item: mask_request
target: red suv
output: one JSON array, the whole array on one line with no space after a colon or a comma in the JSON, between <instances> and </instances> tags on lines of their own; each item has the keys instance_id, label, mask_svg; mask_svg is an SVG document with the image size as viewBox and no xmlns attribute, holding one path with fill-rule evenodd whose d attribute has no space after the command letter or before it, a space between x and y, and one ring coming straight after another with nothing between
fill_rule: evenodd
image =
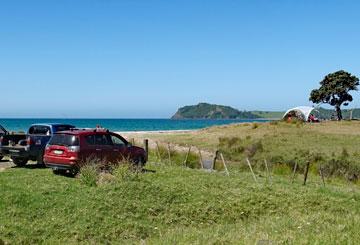
<instances>
[{"instance_id":1,"label":"red suv","mask_svg":"<svg viewBox=\"0 0 360 245\"><path fill-rule=\"evenodd\" d=\"M111 162L117 162L126 159L141 167L147 162L147 152L142 148L133 146L122 137L119 135L104 129L72 129L72 130L55 133L45 148L44 159L46 166L51 168L56 171L63 170L78 171L78 163L85 161L90 158L94 158Z\"/></svg>"}]
</instances>

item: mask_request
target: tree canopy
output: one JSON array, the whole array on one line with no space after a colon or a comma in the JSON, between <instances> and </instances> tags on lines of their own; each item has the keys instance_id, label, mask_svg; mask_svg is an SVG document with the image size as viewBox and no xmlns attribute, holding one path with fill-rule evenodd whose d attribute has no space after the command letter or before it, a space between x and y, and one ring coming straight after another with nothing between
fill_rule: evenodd
<instances>
[{"instance_id":1,"label":"tree canopy","mask_svg":"<svg viewBox=\"0 0 360 245\"><path fill-rule=\"evenodd\" d=\"M352 95L348 92L355 90L358 90L357 86L359 85L359 78L345 71L341 70L336 72L328 74L320 83L320 88L312 90L310 96L309 100L316 104L325 103L335 107L336 112L338 120L342 120L341 105L347 106L353 99Z\"/></svg>"}]
</instances>

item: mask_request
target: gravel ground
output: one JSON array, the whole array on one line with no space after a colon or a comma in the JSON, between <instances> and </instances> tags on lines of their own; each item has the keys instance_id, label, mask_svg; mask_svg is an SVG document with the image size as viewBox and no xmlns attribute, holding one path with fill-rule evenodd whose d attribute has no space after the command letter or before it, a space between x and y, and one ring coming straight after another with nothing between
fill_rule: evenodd
<instances>
[{"instance_id":1,"label":"gravel ground","mask_svg":"<svg viewBox=\"0 0 360 245\"><path fill-rule=\"evenodd\" d=\"M4 171L8 168L10 168L15 166L11 160L4 159L0 161L0 172Z\"/></svg>"}]
</instances>

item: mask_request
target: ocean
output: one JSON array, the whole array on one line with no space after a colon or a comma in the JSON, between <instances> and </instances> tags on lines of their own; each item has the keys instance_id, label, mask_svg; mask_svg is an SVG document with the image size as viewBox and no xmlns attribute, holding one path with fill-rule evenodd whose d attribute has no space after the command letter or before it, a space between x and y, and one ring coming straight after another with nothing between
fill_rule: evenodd
<instances>
[{"instance_id":1,"label":"ocean","mask_svg":"<svg viewBox=\"0 0 360 245\"><path fill-rule=\"evenodd\" d=\"M99 125L112 131L154 131L177 130L188 130L199 129L217 125L223 125L235 123L254 122L266 122L267 120L213 120L204 119L198 120L182 120L160 119L48 119L44 118L40 119L33 119L28 118L24 119L0 119L0 124L8 130L11 131L27 131L27 130L31 124L40 123L64 123L71 124L79 128L93 128Z\"/></svg>"}]
</instances>

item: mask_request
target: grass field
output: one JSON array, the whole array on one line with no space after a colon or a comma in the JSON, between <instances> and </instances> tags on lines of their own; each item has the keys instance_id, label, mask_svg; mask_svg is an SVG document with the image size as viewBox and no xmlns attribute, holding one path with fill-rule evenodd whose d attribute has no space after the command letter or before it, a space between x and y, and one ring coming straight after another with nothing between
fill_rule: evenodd
<instances>
[{"instance_id":1,"label":"grass field","mask_svg":"<svg viewBox=\"0 0 360 245\"><path fill-rule=\"evenodd\" d=\"M234 161L236 165L240 164L245 165L246 149L259 145L261 149L253 156L252 163L262 165L264 158L273 164L285 164L292 168L296 161L302 167L306 161L317 162L317 166L322 165L325 169L326 174L331 175L345 175L350 178L350 174L360 178L360 122L354 121L345 121L341 122L326 122L318 124L286 123L282 122L238 124L214 127L192 132L168 134L145 134L141 137L148 138L162 142L171 142L180 145L192 145L213 152L218 149L222 150L227 160Z\"/></svg>"},{"instance_id":2,"label":"grass field","mask_svg":"<svg viewBox=\"0 0 360 245\"><path fill-rule=\"evenodd\" d=\"M312 243L316 242L327 243L346 243L359 240L360 218L360 193L357 185L341 183L336 181L326 187L322 187L320 180L317 176L310 176L308 186L302 186L300 178L291 185L287 177L275 176L272 185L266 184L264 178L259 178L261 184L255 184L250 174L245 172L231 171L231 176L227 177L220 173L206 173L202 171L173 166L151 164L148 168L157 172L149 172L127 180L119 179L94 187L85 186L79 179L53 175L49 169L25 169L16 168L0 173L1 196L0 211L0 237L4 242L15 243L100 243L113 242L138 244L142 239L148 244L186 244L253 243L264 240L282 243Z\"/></svg>"},{"instance_id":3,"label":"grass field","mask_svg":"<svg viewBox=\"0 0 360 245\"><path fill-rule=\"evenodd\" d=\"M39 168L11 168L0 172L0 243L70 243L175 244L255 244L259 242L268 242L284 244L354 244L360 240L360 189L356 181L349 181L341 176L327 177L325 187L316 171L312 171L306 186L302 186L302 175L298 174L293 184L290 180L290 173L274 166L272 184L264 177L265 173L259 168L255 170L259 184L255 183L250 173L239 166L245 154L241 151L236 153L230 167L230 178L221 172L208 173L201 170L166 164L157 164L153 156L145 173L130 175L126 178L116 175L91 187L83 183L81 178L71 178L52 174L51 170ZM265 157L272 159L270 155L285 155L284 161L300 150L316 151L328 155L343 155L346 147L346 160L356 165L357 146L360 141L360 122L343 122L312 125L273 123L261 124L235 125L211 128L197 132L169 135L153 135L157 140L196 145L205 149L212 150L219 147L219 138L242 138L231 143L235 145L261 140L264 149L250 159L254 162Z\"/></svg>"}]
</instances>

